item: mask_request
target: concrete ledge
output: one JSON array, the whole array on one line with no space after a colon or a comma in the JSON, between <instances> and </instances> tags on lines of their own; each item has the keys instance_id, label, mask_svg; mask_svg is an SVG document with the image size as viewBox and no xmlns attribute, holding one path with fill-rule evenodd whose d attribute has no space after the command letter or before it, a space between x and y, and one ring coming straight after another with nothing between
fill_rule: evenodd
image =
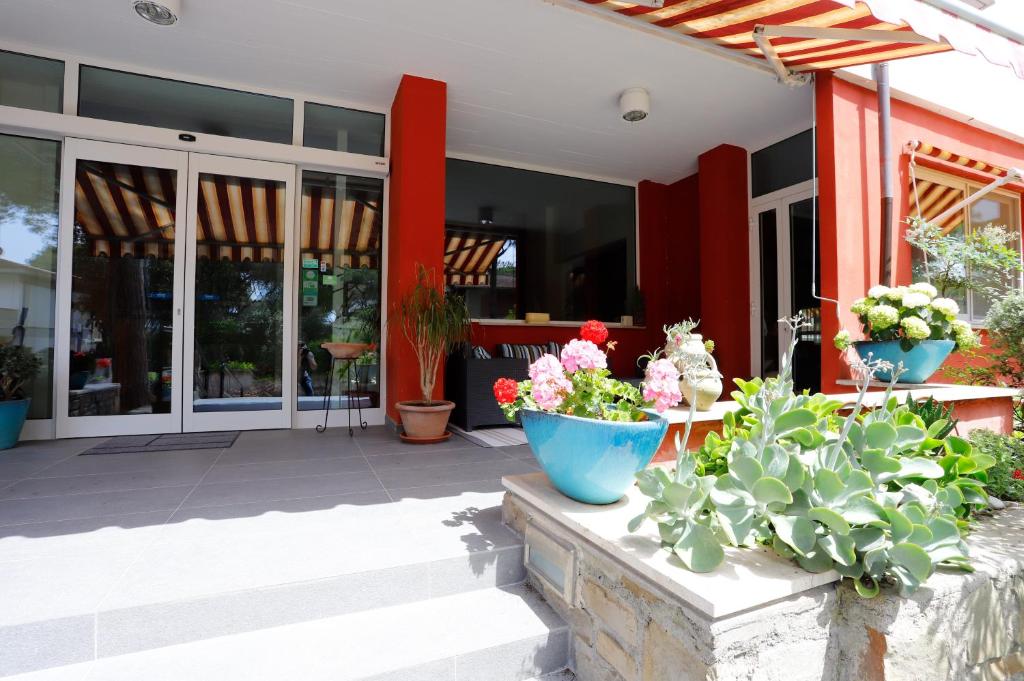
<instances>
[{"instance_id":1,"label":"concrete ledge","mask_svg":"<svg viewBox=\"0 0 1024 681\"><path fill-rule=\"evenodd\" d=\"M579 678L594 681L813 681L1024 681L1024 508L1017 506L974 522L968 541L976 572L939 571L910 598L900 598L890 586L873 600L861 599L848 584L837 584L835 574L812 575L766 551L727 549L726 563L713 573L700 575L687 571L661 549L653 526L631 536L626 529L628 519L639 513L645 501L636 490L619 503L604 507L587 506L562 497L540 473L505 478L504 522L528 539L527 553L546 552L544 559L527 565L530 582L571 627L572 668Z\"/></svg>"}]
</instances>

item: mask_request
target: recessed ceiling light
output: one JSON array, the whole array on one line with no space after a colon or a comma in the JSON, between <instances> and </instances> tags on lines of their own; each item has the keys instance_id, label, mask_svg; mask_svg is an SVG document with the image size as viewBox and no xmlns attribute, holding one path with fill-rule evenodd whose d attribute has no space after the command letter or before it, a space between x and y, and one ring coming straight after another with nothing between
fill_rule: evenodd
<instances>
[{"instance_id":1,"label":"recessed ceiling light","mask_svg":"<svg viewBox=\"0 0 1024 681\"><path fill-rule=\"evenodd\" d=\"M160 0L159 2L152 0L134 0L133 7L136 13L144 19L154 24L161 26L169 26L175 24L178 20L181 14L181 0Z\"/></svg>"}]
</instances>

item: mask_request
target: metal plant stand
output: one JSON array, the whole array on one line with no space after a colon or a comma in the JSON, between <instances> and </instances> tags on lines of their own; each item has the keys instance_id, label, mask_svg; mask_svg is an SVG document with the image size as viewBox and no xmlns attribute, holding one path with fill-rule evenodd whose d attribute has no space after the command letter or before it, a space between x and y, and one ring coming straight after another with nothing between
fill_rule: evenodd
<instances>
[{"instance_id":1,"label":"metal plant stand","mask_svg":"<svg viewBox=\"0 0 1024 681\"><path fill-rule=\"evenodd\" d=\"M362 416L362 391L365 386L360 380L359 374L356 364L356 359L370 347L366 344L346 343L324 343L320 346L331 354L330 370L328 374L324 400L324 409L325 413L324 424L316 426L317 433L326 432L331 404L332 385L337 362L342 361L348 362L345 375L345 389L339 393L346 395L346 410L348 414L348 430L351 438L354 434L352 423L353 393L357 402L356 407L358 415L358 422L361 430L365 430L369 426ZM351 389L355 384L355 390Z\"/></svg>"}]
</instances>

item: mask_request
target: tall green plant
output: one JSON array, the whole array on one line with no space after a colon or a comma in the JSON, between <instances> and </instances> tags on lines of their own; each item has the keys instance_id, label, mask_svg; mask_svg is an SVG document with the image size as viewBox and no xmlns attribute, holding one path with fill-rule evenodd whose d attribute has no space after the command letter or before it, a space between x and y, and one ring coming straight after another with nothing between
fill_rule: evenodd
<instances>
[{"instance_id":1,"label":"tall green plant","mask_svg":"<svg viewBox=\"0 0 1024 681\"><path fill-rule=\"evenodd\" d=\"M417 278L415 286L398 302L389 321L400 326L404 336L413 347L419 366L419 380L423 404L432 404L432 396L439 364L444 353L456 345L469 339L471 324L471 315L463 298L455 294L446 295L442 287L436 282L432 272L428 272L421 263L417 267Z\"/></svg>"},{"instance_id":2,"label":"tall green plant","mask_svg":"<svg viewBox=\"0 0 1024 681\"><path fill-rule=\"evenodd\" d=\"M942 297L958 291L974 289L986 291L988 295L1003 292L1016 281L1022 267L1020 253L1012 247L1015 237L1011 231L990 224L967 233L944 233L940 227L920 218L910 218L905 240L925 255L923 275L936 287Z\"/></svg>"}]
</instances>

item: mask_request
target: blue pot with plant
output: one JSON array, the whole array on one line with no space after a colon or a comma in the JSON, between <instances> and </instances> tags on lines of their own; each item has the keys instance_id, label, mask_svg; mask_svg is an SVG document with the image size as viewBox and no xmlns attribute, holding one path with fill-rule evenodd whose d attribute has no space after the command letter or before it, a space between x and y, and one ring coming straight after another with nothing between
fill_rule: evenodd
<instances>
[{"instance_id":1,"label":"blue pot with plant","mask_svg":"<svg viewBox=\"0 0 1024 681\"><path fill-rule=\"evenodd\" d=\"M37 374L41 365L41 360L26 347L14 345L0 346L0 449L9 449L17 443L26 418L31 400L25 396L24 388Z\"/></svg>"},{"instance_id":2,"label":"blue pot with plant","mask_svg":"<svg viewBox=\"0 0 1024 681\"><path fill-rule=\"evenodd\" d=\"M519 382L504 377L494 384L495 397L511 422L518 414L531 449L554 487L570 498L589 504L608 504L619 501L635 481L635 475L651 462L667 431L668 422L658 414L680 402L679 373L672 361L652 357L648 363L642 389L609 377L606 352L600 348L608 339L608 330L599 322L591 321L582 326L580 337L564 345L560 358L546 353L529 366L530 380ZM604 346L612 350L614 342Z\"/></svg>"},{"instance_id":3,"label":"blue pot with plant","mask_svg":"<svg viewBox=\"0 0 1024 681\"><path fill-rule=\"evenodd\" d=\"M905 383L924 383L934 374L953 351L977 348L980 341L967 322L957 318L959 306L953 299L938 296L936 287L924 282L898 287L875 286L871 288L866 296L855 301L851 306L851 311L858 315L866 340L853 341L849 332L844 329L839 331L834 340L836 347L841 350L854 347L862 362L880 360L884 362L876 372L876 379L889 382L893 377L893 372L898 372L898 381Z\"/></svg>"}]
</instances>

